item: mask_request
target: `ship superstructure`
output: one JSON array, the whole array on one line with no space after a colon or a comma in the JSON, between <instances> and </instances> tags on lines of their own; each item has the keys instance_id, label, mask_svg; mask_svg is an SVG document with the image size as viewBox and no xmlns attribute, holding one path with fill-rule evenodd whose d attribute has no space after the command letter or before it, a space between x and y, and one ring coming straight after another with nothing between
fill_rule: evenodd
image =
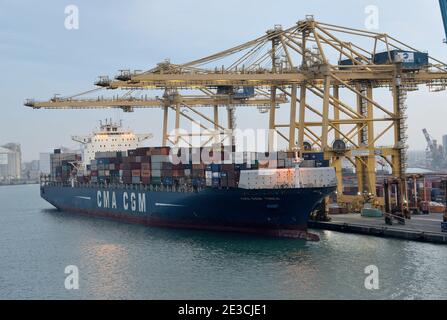
<instances>
[{"instance_id":1,"label":"ship superstructure","mask_svg":"<svg viewBox=\"0 0 447 320\"><path fill-rule=\"evenodd\" d=\"M117 152L130 150L138 148L142 142L153 137L153 134L136 134L131 130L123 128L122 120L118 123L106 119L104 122L100 120L100 127L88 136L73 136L72 140L82 144L82 162L84 170L95 158L96 153L103 152Z\"/></svg>"}]
</instances>

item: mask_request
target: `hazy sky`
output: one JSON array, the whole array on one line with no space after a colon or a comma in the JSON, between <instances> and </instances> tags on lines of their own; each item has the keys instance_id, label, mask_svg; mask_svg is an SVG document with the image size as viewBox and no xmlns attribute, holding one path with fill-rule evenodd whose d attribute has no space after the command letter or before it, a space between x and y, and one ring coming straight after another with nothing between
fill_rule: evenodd
<instances>
[{"instance_id":1,"label":"hazy sky","mask_svg":"<svg viewBox=\"0 0 447 320\"><path fill-rule=\"evenodd\" d=\"M131 114L108 110L98 111L36 111L23 107L24 98L48 99L55 93L67 95L91 89L98 75L115 75L119 69L136 69L147 70L166 58L178 63L189 61L230 47L257 37L276 24L291 26L308 14L312 14L321 21L364 29L365 6L377 5L380 10L379 32L386 32L442 60L447 60L447 45L443 44L444 36L438 0L408 1L315 0L311 1L289 0L265 1L261 0L227 1L186 0L140 1L38 1L0 0L0 100L2 112L0 118L0 145L9 142L21 142L25 160L37 159L39 152L48 151L57 146L76 146L70 139L71 135L88 133L97 125L97 121L106 117L121 118L137 132L152 132L156 137L153 142L160 141L161 111L142 110ZM420 131L427 126L431 134L440 140L442 135L447 133L446 121L447 117L446 92L429 93L425 88L417 93L411 93L408 100L410 145L412 149L425 149L425 141ZM70 4L77 5L80 11L80 30L67 30L64 25L65 7ZM267 124L265 116L257 115L253 118L252 114L238 114L238 122L255 121L258 127Z\"/></svg>"}]
</instances>

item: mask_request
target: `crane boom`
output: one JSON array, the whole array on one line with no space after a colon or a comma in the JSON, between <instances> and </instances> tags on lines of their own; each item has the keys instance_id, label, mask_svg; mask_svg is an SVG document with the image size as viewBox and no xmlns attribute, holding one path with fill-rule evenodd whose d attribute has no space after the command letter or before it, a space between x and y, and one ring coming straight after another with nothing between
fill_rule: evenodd
<instances>
[{"instance_id":1,"label":"crane boom","mask_svg":"<svg viewBox=\"0 0 447 320\"><path fill-rule=\"evenodd\" d=\"M432 153L436 152L434 143L430 135L427 130L428 129L423 129L423 133L427 142L429 148Z\"/></svg>"},{"instance_id":2,"label":"crane boom","mask_svg":"<svg viewBox=\"0 0 447 320\"><path fill-rule=\"evenodd\" d=\"M122 109L125 111L131 111L136 108L158 108L177 103L181 105L205 107L219 105L248 106L258 107L269 106L272 101L268 98L259 95L248 98L241 98L226 96L178 96L162 98L137 98L133 97L117 98L106 98L100 97L93 99L54 98L49 101L38 102L30 99L25 102L25 106L35 109L92 109L115 108ZM279 104L288 102L286 95L278 95L276 103Z\"/></svg>"}]
</instances>

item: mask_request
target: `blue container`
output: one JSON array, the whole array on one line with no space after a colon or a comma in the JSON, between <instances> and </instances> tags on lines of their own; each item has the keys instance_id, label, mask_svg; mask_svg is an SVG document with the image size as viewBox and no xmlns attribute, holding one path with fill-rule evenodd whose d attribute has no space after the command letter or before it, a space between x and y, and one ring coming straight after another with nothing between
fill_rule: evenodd
<instances>
[{"instance_id":1,"label":"blue container","mask_svg":"<svg viewBox=\"0 0 447 320\"><path fill-rule=\"evenodd\" d=\"M235 164L235 170L239 171L242 170L247 170L247 164Z\"/></svg>"},{"instance_id":2,"label":"blue container","mask_svg":"<svg viewBox=\"0 0 447 320\"><path fill-rule=\"evenodd\" d=\"M220 95L227 95L233 93L233 87L231 86L218 86L217 89L217 94Z\"/></svg>"},{"instance_id":3,"label":"blue container","mask_svg":"<svg viewBox=\"0 0 447 320\"><path fill-rule=\"evenodd\" d=\"M253 87L243 87L243 88L236 91L235 90L234 96L237 98L246 98L251 97L255 95L255 88Z\"/></svg>"},{"instance_id":4,"label":"blue container","mask_svg":"<svg viewBox=\"0 0 447 320\"><path fill-rule=\"evenodd\" d=\"M410 51L392 50L394 51L378 53L374 56L374 64L391 64L393 63L402 62L402 68L407 69L420 69L425 67L429 65L429 57L428 53L419 52L415 51Z\"/></svg>"},{"instance_id":5,"label":"blue container","mask_svg":"<svg viewBox=\"0 0 447 320\"><path fill-rule=\"evenodd\" d=\"M251 97L255 95L255 88L250 86L251 87L244 87L235 89L233 86L218 86L217 89L217 94L222 95L234 95L234 97L239 98L246 98Z\"/></svg>"},{"instance_id":6,"label":"blue container","mask_svg":"<svg viewBox=\"0 0 447 320\"><path fill-rule=\"evenodd\" d=\"M353 60L349 59L346 59L339 61L339 65L344 66L350 66L354 65ZM365 64L362 59L358 58L354 59L362 64Z\"/></svg>"},{"instance_id":7,"label":"blue container","mask_svg":"<svg viewBox=\"0 0 447 320\"><path fill-rule=\"evenodd\" d=\"M316 167L319 168L323 168L331 166L330 165L330 161L328 160L326 160L320 161L319 160L314 163L316 163Z\"/></svg>"},{"instance_id":8,"label":"blue container","mask_svg":"<svg viewBox=\"0 0 447 320\"><path fill-rule=\"evenodd\" d=\"M435 188L431 190L431 196L432 198L436 198L441 196L443 192L441 189Z\"/></svg>"},{"instance_id":9,"label":"blue container","mask_svg":"<svg viewBox=\"0 0 447 320\"><path fill-rule=\"evenodd\" d=\"M447 232L447 222L443 222L441 225L442 231L443 232Z\"/></svg>"},{"instance_id":10,"label":"blue container","mask_svg":"<svg viewBox=\"0 0 447 320\"><path fill-rule=\"evenodd\" d=\"M194 178L192 181L193 186L198 187L206 186L205 185L205 180L204 180L200 178Z\"/></svg>"},{"instance_id":11,"label":"blue container","mask_svg":"<svg viewBox=\"0 0 447 320\"><path fill-rule=\"evenodd\" d=\"M98 160L98 164L109 164L109 159L103 158L99 159Z\"/></svg>"},{"instance_id":12,"label":"blue container","mask_svg":"<svg viewBox=\"0 0 447 320\"><path fill-rule=\"evenodd\" d=\"M173 177L163 177L162 179L162 183L165 185L173 185L174 183Z\"/></svg>"},{"instance_id":13,"label":"blue container","mask_svg":"<svg viewBox=\"0 0 447 320\"><path fill-rule=\"evenodd\" d=\"M321 162L325 160L324 157L324 153L307 153L303 155L304 160L314 160L318 162Z\"/></svg>"},{"instance_id":14,"label":"blue container","mask_svg":"<svg viewBox=\"0 0 447 320\"><path fill-rule=\"evenodd\" d=\"M211 164L211 170L209 171L216 172L220 172L221 170L221 165L217 164Z\"/></svg>"}]
</instances>

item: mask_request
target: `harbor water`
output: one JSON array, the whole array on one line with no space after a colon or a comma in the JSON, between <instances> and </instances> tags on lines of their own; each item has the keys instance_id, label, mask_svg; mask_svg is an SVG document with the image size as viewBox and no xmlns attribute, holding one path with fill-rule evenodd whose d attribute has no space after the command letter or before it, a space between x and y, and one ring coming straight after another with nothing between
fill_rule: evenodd
<instances>
[{"instance_id":1,"label":"harbor water","mask_svg":"<svg viewBox=\"0 0 447 320\"><path fill-rule=\"evenodd\" d=\"M220 233L154 228L58 212L39 197L39 186L0 186L0 299L447 299L447 250L446 246L317 231L322 241L314 242ZM76 266L79 272L79 290L66 290L66 266ZM379 290L368 290L365 286L367 266L376 266L378 270Z\"/></svg>"}]
</instances>

